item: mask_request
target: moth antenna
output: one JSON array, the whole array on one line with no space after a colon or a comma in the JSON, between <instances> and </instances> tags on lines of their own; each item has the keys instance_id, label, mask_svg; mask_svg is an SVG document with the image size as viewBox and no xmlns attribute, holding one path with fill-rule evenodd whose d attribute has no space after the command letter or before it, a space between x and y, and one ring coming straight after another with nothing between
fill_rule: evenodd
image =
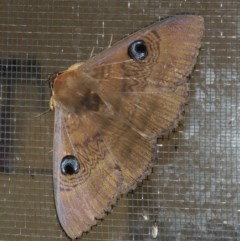
<instances>
[{"instance_id":1,"label":"moth antenna","mask_svg":"<svg viewBox=\"0 0 240 241\"><path fill-rule=\"evenodd\" d=\"M113 34L111 34L111 35L108 47L109 49L112 45L113 37Z\"/></svg>"},{"instance_id":2,"label":"moth antenna","mask_svg":"<svg viewBox=\"0 0 240 241\"><path fill-rule=\"evenodd\" d=\"M93 47L91 52L90 55L90 59L93 55L95 47Z\"/></svg>"},{"instance_id":3,"label":"moth antenna","mask_svg":"<svg viewBox=\"0 0 240 241\"><path fill-rule=\"evenodd\" d=\"M35 118L39 118L41 116L46 114L51 111L50 107L49 109L35 116Z\"/></svg>"}]
</instances>

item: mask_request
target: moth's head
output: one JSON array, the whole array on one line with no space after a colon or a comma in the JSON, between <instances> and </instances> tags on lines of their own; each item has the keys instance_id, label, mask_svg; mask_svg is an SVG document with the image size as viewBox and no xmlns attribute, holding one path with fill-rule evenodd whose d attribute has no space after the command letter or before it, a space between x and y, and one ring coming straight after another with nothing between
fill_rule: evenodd
<instances>
[{"instance_id":1,"label":"moth's head","mask_svg":"<svg viewBox=\"0 0 240 241\"><path fill-rule=\"evenodd\" d=\"M54 109L56 104L54 99L53 94L54 84L57 77L61 74L63 73L61 72L55 72L53 73L48 75L48 79L47 79L51 93L51 96L49 104L50 110L53 110Z\"/></svg>"},{"instance_id":2,"label":"moth's head","mask_svg":"<svg viewBox=\"0 0 240 241\"><path fill-rule=\"evenodd\" d=\"M63 73L61 72L55 72L53 73L48 75L48 82L50 90L53 91L54 85L54 83L57 77L61 74Z\"/></svg>"}]
</instances>

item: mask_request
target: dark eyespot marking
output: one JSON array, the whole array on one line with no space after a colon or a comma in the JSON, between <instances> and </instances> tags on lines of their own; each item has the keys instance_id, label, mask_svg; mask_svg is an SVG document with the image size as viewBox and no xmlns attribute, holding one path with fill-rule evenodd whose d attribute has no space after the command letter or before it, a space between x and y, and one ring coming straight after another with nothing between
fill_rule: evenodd
<instances>
[{"instance_id":1,"label":"dark eyespot marking","mask_svg":"<svg viewBox=\"0 0 240 241\"><path fill-rule=\"evenodd\" d=\"M62 174L67 175L72 175L78 173L80 169L80 165L76 157L72 155L68 155L64 157L63 158L60 165L61 170Z\"/></svg>"},{"instance_id":2,"label":"dark eyespot marking","mask_svg":"<svg viewBox=\"0 0 240 241\"><path fill-rule=\"evenodd\" d=\"M137 40L133 42L129 45L128 49L128 53L129 57L133 59L134 60L143 60L147 57L148 53L148 52L145 42L142 40Z\"/></svg>"}]
</instances>

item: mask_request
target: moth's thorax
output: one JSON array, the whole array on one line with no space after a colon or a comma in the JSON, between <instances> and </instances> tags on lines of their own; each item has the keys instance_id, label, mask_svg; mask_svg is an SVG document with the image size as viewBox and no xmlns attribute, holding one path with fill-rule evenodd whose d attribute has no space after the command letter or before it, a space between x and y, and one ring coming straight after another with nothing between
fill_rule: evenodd
<instances>
[{"instance_id":1,"label":"moth's thorax","mask_svg":"<svg viewBox=\"0 0 240 241\"><path fill-rule=\"evenodd\" d=\"M67 70L57 76L53 81L52 93L52 97L50 103L54 107L57 105L59 105L65 109L66 111L71 112L79 113L87 111L97 111L103 103L97 93L97 88L98 84L97 80L90 77L85 73L82 70L80 66L82 64L77 64L72 66Z\"/></svg>"}]
</instances>

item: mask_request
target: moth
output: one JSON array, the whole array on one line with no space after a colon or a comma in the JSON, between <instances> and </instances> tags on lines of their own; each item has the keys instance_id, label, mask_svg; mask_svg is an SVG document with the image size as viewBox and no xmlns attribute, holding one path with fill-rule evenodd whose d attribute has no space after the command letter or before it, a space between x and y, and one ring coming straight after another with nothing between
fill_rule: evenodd
<instances>
[{"instance_id":1,"label":"moth","mask_svg":"<svg viewBox=\"0 0 240 241\"><path fill-rule=\"evenodd\" d=\"M204 21L202 17L191 15L178 15L156 23L125 38L99 54L85 62L75 64L63 72L53 74L50 78L50 83L52 94L50 105L55 112L54 131L53 176L55 201L58 217L62 227L71 239L81 236L83 232L87 231L109 212L120 194L124 194L131 190L151 172L153 161L157 158L155 145L157 138L170 131L175 127L181 118L188 95L188 89L187 78L190 74L196 61L204 28Z\"/></svg>"}]
</instances>

